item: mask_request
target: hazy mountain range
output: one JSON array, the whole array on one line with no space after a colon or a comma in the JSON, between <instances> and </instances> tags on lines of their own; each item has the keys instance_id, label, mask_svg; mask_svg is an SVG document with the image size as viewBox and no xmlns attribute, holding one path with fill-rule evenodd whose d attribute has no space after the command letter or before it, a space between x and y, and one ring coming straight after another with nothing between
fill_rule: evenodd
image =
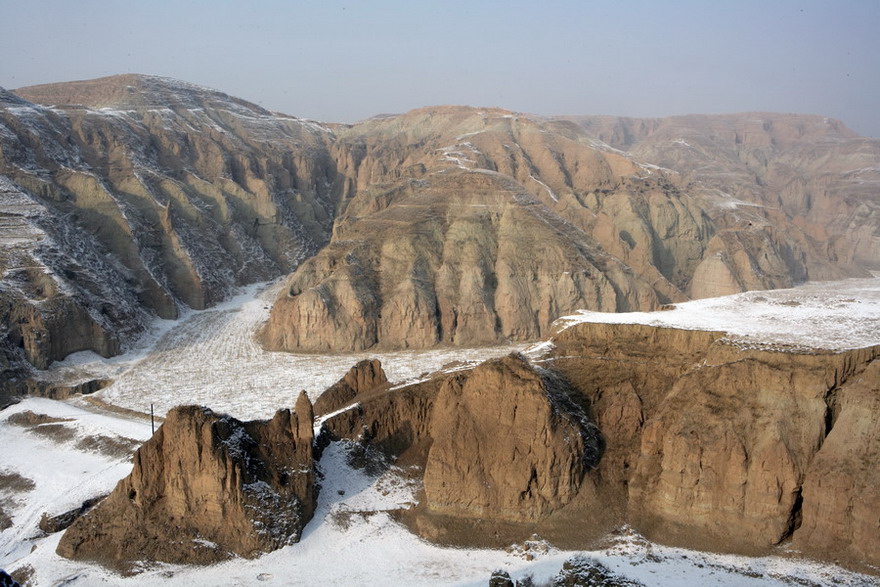
<instances>
[{"instance_id":1,"label":"hazy mountain range","mask_svg":"<svg viewBox=\"0 0 880 587\"><path fill-rule=\"evenodd\" d=\"M839 122L818 116L757 113L641 119L596 116L545 118L491 108L431 107L348 125L323 124L276 113L223 93L167 78L123 74L103 79L29 87L0 93L0 235L3 379L7 394L27 389L27 363L40 368L75 351L89 349L105 355L116 353L141 333L151 316L175 317L180 303L200 309L223 299L236 286L291 274L261 337L268 348L313 351L479 344L541 338L555 318L580 308L608 311L651 310L669 302L862 274L880 264L880 141L859 137Z\"/></svg>"}]
</instances>

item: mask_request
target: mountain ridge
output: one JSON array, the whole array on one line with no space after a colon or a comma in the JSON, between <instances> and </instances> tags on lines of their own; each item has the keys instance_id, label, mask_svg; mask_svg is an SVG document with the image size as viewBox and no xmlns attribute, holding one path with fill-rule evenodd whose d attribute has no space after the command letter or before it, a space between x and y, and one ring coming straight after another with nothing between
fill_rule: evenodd
<instances>
[{"instance_id":1,"label":"mountain ridge","mask_svg":"<svg viewBox=\"0 0 880 587\"><path fill-rule=\"evenodd\" d=\"M42 366L80 348L56 346L44 341L69 339L59 307L79 307L78 332L109 319L103 330L128 333L104 352L123 347L145 328L146 315L174 316L181 305L199 308L215 304L237 286L290 273L289 282L267 327L271 346L286 350L423 346L530 339L544 335L555 317L578 309L649 310L667 302L754 289L786 287L804 280L863 275L880 260L879 141L857 136L839 122L819 116L769 114L701 115L656 119L609 117L540 117L497 108L433 106L351 124L324 124L275 113L218 91L159 76L128 74L106 78L20 88L20 95L55 106L40 106L4 89L0 106L0 176L36 213L3 212L11 225L71 235L114 268L86 269L44 238L3 249L5 271L24 265L45 269L18 273L4 285L4 355L11 364ZM125 304L142 313L100 318L95 292L110 282L129 288ZM34 301L33 290L74 304ZM527 254L541 243L555 243L540 256ZM319 333L320 344L303 344L307 333Z\"/></svg>"}]
</instances>

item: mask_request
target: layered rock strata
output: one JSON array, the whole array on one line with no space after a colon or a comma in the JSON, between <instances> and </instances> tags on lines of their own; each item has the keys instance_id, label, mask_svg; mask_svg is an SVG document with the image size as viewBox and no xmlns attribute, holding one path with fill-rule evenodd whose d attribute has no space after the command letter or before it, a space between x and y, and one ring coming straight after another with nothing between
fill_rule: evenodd
<instances>
[{"instance_id":1,"label":"layered rock strata","mask_svg":"<svg viewBox=\"0 0 880 587\"><path fill-rule=\"evenodd\" d=\"M272 113L237 98L183 82L150 76L124 75L97 80L23 88L16 94L0 89L0 269L4 275L0 293L0 336L10 344L1 346L10 378L23 379L28 363L41 369L75 351L91 350L105 356L114 355L143 332L152 317L174 318L181 303L200 310L225 298L236 286L270 279L292 270L301 260L313 254L328 239L338 197L337 175L330 152L331 130L317 124Z\"/></svg>"},{"instance_id":2,"label":"layered rock strata","mask_svg":"<svg viewBox=\"0 0 880 587\"><path fill-rule=\"evenodd\" d=\"M567 329L554 338L553 365L586 395L607 446L596 472L602 483L627 504L626 521L655 540L686 546L752 553L764 552L788 540L809 555L859 565L880 563L876 553L876 517L853 515L853 507L876 508L880 505L871 487L877 482L876 469L869 464L880 429L874 403L880 389L877 367L880 347L834 352L797 349L740 347L715 333L660 329L648 326L584 324Z\"/></svg>"},{"instance_id":3,"label":"layered rock strata","mask_svg":"<svg viewBox=\"0 0 880 587\"><path fill-rule=\"evenodd\" d=\"M500 544L535 533L566 547L581 548L614 527L627 523L653 540L687 547L753 554L767 553L784 543L814 558L840 561L867 571L878 562L877 477L874 459L880 434L877 400L880 395L880 346L836 352L785 347L742 345L717 332L692 331L639 325L578 324L552 337L553 348L536 369L520 355L489 361L470 371L441 372L423 383L361 395L323 425L334 436L373 444L424 470L424 498L417 512L406 519L413 529L432 539L468 544Z\"/></svg>"},{"instance_id":4,"label":"layered rock strata","mask_svg":"<svg viewBox=\"0 0 880 587\"><path fill-rule=\"evenodd\" d=\"M643 326L581 323L557 332L539 368L518 353L471 368L443 370L418 383L390 388L379 361L362 361L326 392L316 420L325 437L355 441L382 450L399 465L424 477L419 507L401 518L424 537L454 544L502 545L537 533L560 546L582 548L624 523L658 542L725 552L762 554L786 544L811 557L842 562L867 571L879 564L876 511L880 508L875 460L880 434L877 400L880 395L880 347L833 351L740 344L720 333ZM102 504L73 524L58 547L61 554L122 566L142 555L172 562L211 562L230 552L249 557L295 540L314 508L313 436L311 406L303 393L293 414L282 410L269 422L242 423L193 407L176 409L153 439L138 452L133 473Z\"/></svg>"},{"instance_id":5,"label":"layered rock strata","mask_svg":"<svg viewBox=\"0 0 880 587\"><path fill-rule=\"evenodd\" d=\"M721 238L743 242L739 260L730 254L719 256L720 242L704 259L709 262L701 279L690 289L693 297L707 297L751 289L782 287L799 280L798 271L815 280L835 279L842 275L855 275L860 269L878 269L880 238L876 230L880 216L880 169L877 165L880 145L876 139L861 137L836 120L821 116L765 113L745 113L725 115L694 115L655 119L642 119L593 116L572 118L589 134L634 157L680 173L683 180L694 186L690 193L707 209ZM763 254L747 241L754 232L769 234ZM767 271L768 260L783 270Z\"/></svg>"},{"instance_id":6,"label":"layered rock strata","mask_svg":"<svg viewBox=\"0 0 880 587\"><path fill-rule=\"evenodd\" d=\"M548 336L551 320L576 308L610 311L646 310L671 301L790 286L808 280L862 275L876 264L877 231L878 141L859 137L838 122L819 117L764 114L672 118L648 121L587 117L571 120L542 120L502 110L438 107L365 122L337 131L338 167L347 176L330 245L294 273L278 299L262 336L271 349L319 351L333 348L410 347L532 339Z\"/></svg>"},{"instance_id":7,"label":"layered rock strata","mask_svg":"<svg viewBox=\"0 0 880 587\"><path fill-rule=\"evenodd\" d=\"M142 559L184 564L207 564L235 556L251 558L297 541L314 511L317 494L313 453L313 411L307 396L302 393L293 412L280 409L270 421L242 422L193 405L172 409L159 431L136 452L133 472L119 483L109 497L71 525L58 544L58 553L68 558L94 561L123 570Z\"/></svg>"},{"instance_id":8,"label":"layered rock strata","mask_svg":"<svg viewBox=\"0 0 880 587\"><path fill-rule=\"evenodd\" d=\"M609 311L648 310L667 302L858 274L878 266L878 141L857 136L840 123L823 117L763 114L634 119L588 117L549 120L497 109L434 107L333 128L275 113L214 90L155 76L126 75L0 92L0 267L5 275L0 293L4 382L25 380L30 365L41 368L79 349L114 355L141 333L152 316L173 317L180 303L202 309L224 298L235 286L293 272L262 335L269 349L312 351L427 347L439 344L469 345L547 337L554 318L582 308ZM4 397L24 388L5 384Z\"/></svg>"},{"instance_id":9,"label":"layered rock strata","mask_svg":"<svg viewBox=\"0 0 880 587\"><path fill-rule=\"evenodd\" d=\"M552 320L579 307L608 311L650 310L662 303L684 299L683 291L714 230L706 215L670 178L652 173L619 154L597 149L585 135L501 110L458 108L428 108L338 131L340 145L348 150L338 166L353 179L345 186L330 245L295 271L277 300L261 339L268 348L283 350L358 350L375 346L417 348L443 344L470 345L539 338L548 334Z\"/></svg>"}]
</instances>

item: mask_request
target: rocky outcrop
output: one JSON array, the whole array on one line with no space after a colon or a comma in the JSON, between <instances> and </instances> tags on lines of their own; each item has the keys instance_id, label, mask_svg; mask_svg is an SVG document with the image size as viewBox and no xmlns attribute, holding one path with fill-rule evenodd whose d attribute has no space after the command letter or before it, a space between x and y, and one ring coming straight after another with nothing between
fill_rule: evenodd
<instances>
[{"instance_id":1,"label":"rocky outcrop","mask_svg":"<svg viewBox=\"0 0 880 587\"><path fill-rule=\"evenodd\" d=\"M42 515L38 525L40 530L47 533L54 533L62 531L66 529L74 522L94 507L98 503L108 496L103 495L85 500L80 506L58 515L50 516L46 511Z\"/></svg>"},{"instance_id":2,"label":"rocky outcrop","mask_svg":"<svg viewBox=\"0 0 880 587\"><path fill-rule=\"evenodd\" d=\"M693 187L688 191L705 207L720 234L745 244L745 254L737 261L732 249L723 260L714 260L719 247L705 255L712 265L703 269L702 285L691 291L693 297L741 291L752 281L763 282L765 287L776 287L790 279L797 283L800 273L814 280L827 280L876 268L880 243L876 228L880 214L878 158L880 151L877 140L858 136L839 121L820 116L765 113L749 113L726 115L694 115L655 119L641 119L606 117L582 117L574 119L587 133L639 159L677 172ZM769 231L774 243L761 252L747 241ZM764 275L768 262L796 270L790 277L775 271ZM708 292L702 289L714 273L718 278ZM746 254L754 263L743 263Z\"/></svg>"},{"instance_id":3,"label":"rocky outcrop","mask_svg":"<svg viewBox=\"0 0 880 587\"><path fill-rule=\"evenodd\" d=\"M880 347L839 352L740 347L716 333L662 329L637 325L579 324L556 336L553 365L586 395L607 447L595 472L606 499L624 499L628 509L623 519L651 538L662 542L727 551L762 553L787 540L811 556L856 564L877 564L876 518L866 512L876 505L872 459L877 434L875 397L880 386L877 368ZM864 516L853 512L864 504Z\"/></svg>"},{"instance_id":4,"label":"rocky outcrop","mask_svg":"<svg viewBox=\"0 0 880 587\"><path fill-rule=\"evenodd\" d=\"M876 359L860 373L830 391L826 398L827 409L826 416L827 436L807 469L802 492L801 527L794 535L795 546L813 556L863 562L876 566L880 561L880 541L876 538L880 532L880 520L876 514L880 509L880 481L876 464L880 455L880 363Z\"/></svg>"},{"instance_id":5,"label":"rocky outcrop","mask_svg":"<svg viewBox=\"0 0 880 587\"><path fill-rule=\"evenodd\" d=\"M133 472L119 483L109 497L70 527L59 542L58 553L68 558L94 561L122 569L142 559L179 563L206 564L234 556L253 557L296 541L314 512L316 495L313 449L313 413L309 399L301 393L293 413L282 409L269 421L242 422L194 405L172 409L157 433L136 452Z\"/></svg>"},{"instance_id":6,"label":"rocky outcrop","mask_svg":"<svg viewBox=\"0 0 880 587\"><path fill-rule=\"evenodd\" d=\"M537 368L518 355L489 361L473 369L438 373L422 383L360 395L350 407L322 423L329 435L371 444L424 471L424 497L417 509L404 515L404 522L427 538L460 544L498 545L536 533L557 544L577 549L625 523L658 542L725 552L764 554L783 544L813 557L865 568L878 564L876 470L880 382L880 347L835 351L739 344L721 332L694 331L643 325L581 323L565 327L551 339L552 347Z\"/></svg>"},{"instance_id":7,"label":"rocky outcrop","mask_svg":"<svg viewBox=\"0 0 880 587\"><path fill-rule=\"evenodd\" d=\"M361 395L371 391L383 389L388 387L388 380L379 360L374 359L360 361L354 366L337 382L322 393L314 403L314 412L318 417L338 410L352 403Z\"/></svg>"},{"instance_id":8,"label":"rocky outcrop","mask_svg":"<svg viewBox=\"0 0 880 587\"><path fill-rule=\"evenodd\" d=\"M417 348L443 344L472 345L545 336L553 319L576 308L618 311L653 309L662 303L684 299L683 291L714 229L699 207L667 177L658 176L616 153L600 150L582 133L504 111L461 108L428 108L339 131L340 145L349 149L339 168L354 178L344 190L330 245L292 274L285 290L277 299L262 338L268 348L286 350L358 350L375 346Z\"/></svg>"},{"instance_id":9,"label":"rocky outcrop","mask_svg":"<svg viewBox=\"0 0 880 587\"><path fill-rule=\"evenodd\" d=\"M576 307L607 311L650 310L665 302L795 285L806 280L864 275L877 242L874 234L880 209L876 196L877 146L835 122L816 117L765 115L757 126L750 115L674 118L649 121L596 118L545 121L501 110L437 107L366 122L338 131L338 167L347 177L330 245L291 276L286 290L278 298L262 339L272 349L318 351L333 349L356 350L378 346L411 348L445 344L469 345L546 337L552 320Z\"/></svg>"},{"instance_id":10,"label":"rocky outcrop","mask_svg":"<svg viewBox=\"0 0 880 587\"><path fill-rule=\"evenodd\" d=\"M878 254L877 142L857 136L838 122L819 117L759 114L641 120L600 117L549 120L497 109L434 107L333 128L275 113L217 91L155 76L126 75L0 92L0 192L17 195L0 207L0 267L4 271L2 353L16 372L47 364L79 349L113 355L142 332L151 315L173 317L180 303L202 309L222 299L236 286L293 272L261 336L271 349L313 351L428 347L440 344L471 345L546 337L555 318L581 308L608 311L648 310L668 302L857 274L875 266Z\"/></svg>"},{"instance_id":11,"label":"rocky outcrop","mask_svg":"<svg viewBox=\"0 0 880 587\"><path fill-rule=\"evenodd\" d=\"M589 420L573 389L552 373L534 368L522 355L514 354L504 358L488 361L469 371L436 374L426 382L359 396L356 404L322 423L333 439L345 438L375 445L403 462L424 468L425 508L434 514L517 522L539 520L564 506L576 495L586 472L599 462L603 446L596 427Z\"/></svg>"},{"instance_id":12,"label":"rocky outcrop","mask_svg":"<svg viewBox=\"0 0 880 587\"><path fill-rule=\"evenodd\" d=\"M601 458L601 444L597 430L571 396L572 391L560 380L538 372L521 356L512 355L503 359L486 361L465 378L448 379L440 389L431 414L431 435L434 440L427 457L424 476L426 507L435 512L469 517L520 521L539 520L570 502L577 493L584 475Z\"/></svg>"},{"instance_id":13,"label":"rocky outcrop","mask_svg":"<svg viewBox=\"0 0 880 587\"><path fill-rule=\"evenodd\" d=\"M389 388L384 385L374 389L375 393L363 393L356 396L354 403L349 402L335 412L326 413L320 418L322 430L330 440L351 440L375 447L401 464L423 467L433 439L431 435L431 413L440 387L449 379L460 375L437 373L427 381L398 388Z\"/></svg>"}]
</instances>

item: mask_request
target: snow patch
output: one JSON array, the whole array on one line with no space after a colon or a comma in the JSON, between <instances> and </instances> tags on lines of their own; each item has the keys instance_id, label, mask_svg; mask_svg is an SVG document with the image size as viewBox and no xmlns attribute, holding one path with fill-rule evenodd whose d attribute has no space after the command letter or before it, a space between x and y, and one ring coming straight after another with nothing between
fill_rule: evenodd
<instances>
[{"instance_id":1,"label":"snow patch","mask_svg":"<svg viewBox=\"0 0 880 587\"><path fill-rule=\"evenodd\" d=\"M865 279L852 279L834 282L815 282L784 290L753 291L722 297L697 300L677 304L670 310L653 312L607 313L583 311L558 319L555 325L560 330L579 323L638 324L696 330L710 330L726 332L733 342L741 346L783 345L797 349L825 349L838 351L880 344L880 277Z\"/></svg>"}]
</instances>

